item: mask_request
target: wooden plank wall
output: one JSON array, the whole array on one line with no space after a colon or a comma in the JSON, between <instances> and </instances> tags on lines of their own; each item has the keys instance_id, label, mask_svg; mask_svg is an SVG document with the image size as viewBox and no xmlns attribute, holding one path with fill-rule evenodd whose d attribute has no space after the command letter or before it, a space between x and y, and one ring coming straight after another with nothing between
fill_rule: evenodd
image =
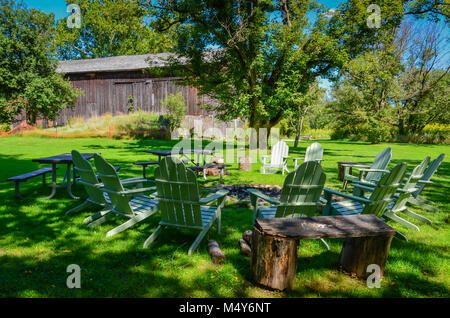
<instances>
[{"instance_id":1,"label":"wooden plank wall","mask_svg":"<svg viewBox=\"0 0 450 318\"><path fill-rule=\"evenodd\" d=\"M170 93L175 94L179 91L182 91L187 107L187 115L196 116L206 115L206 113L199 104L204 98L197 95L196 88L185 86L177 85L177 78L156 78L137 70L132 72L103 73L89 74L71 74L69 77L74 87L80 88L84 91L84 95L80 96L74 108L63 110L57 120L59 125L64 125L68 118L79 117L83 117L87 119L109 113L115 115L128 113L129 105L129 97L133 96L135 110L140 109L146 112L160 114L164 114L166 110L161 107L161 103Z\"/></svg>"}]
</instances>

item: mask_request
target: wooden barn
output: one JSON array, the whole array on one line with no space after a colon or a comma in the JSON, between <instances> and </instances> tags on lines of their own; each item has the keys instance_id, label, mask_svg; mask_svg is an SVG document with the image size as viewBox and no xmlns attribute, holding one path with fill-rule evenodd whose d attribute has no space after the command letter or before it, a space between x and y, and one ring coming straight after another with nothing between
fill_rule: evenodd
<instances>
[{"instance_id":1,"label":"wooden barn","mask_svg":"<svg viewBox=\"0 0 450 318\"><path fill-rule=\"evenodd\" d=\"M57 120L58 125L64 125L68 118L81 117L87 119L109 113L115 115L128 113L132 104L135 110L140 109L146 112L164 114L165 110L161 106L161 102L170 94L182 91L186 103L188 116L197 116L208 115L201 107L202 103L206 102L206 97L198 96L196 88L178 85L180 78L170 77L159 78L154 76L147 71L150 66L155 67L164 67L167 59L168 53L124 56L84 60L60 61L57 72L66 74L74 86L83 90L85 95L79 97L74 109L64 109Z\"/></svg>"}]
</instances>

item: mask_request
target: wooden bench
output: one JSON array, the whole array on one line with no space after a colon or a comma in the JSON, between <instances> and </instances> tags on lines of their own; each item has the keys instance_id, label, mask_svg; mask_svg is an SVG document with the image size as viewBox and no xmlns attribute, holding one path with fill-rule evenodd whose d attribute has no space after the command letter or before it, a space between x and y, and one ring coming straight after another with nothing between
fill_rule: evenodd
<instances>
[{"instance_id":1,"label":"wooden bench","mask_svg":"<svg viewBox=\"0 0 450 318\"><path fill-rule=\"evenodd\" d=\"M46 182L46 174L52 172L52 168L51 167L47 167L41 169L24 174L17 176L8 178L7 181L15 182L15 194L18 199L22 199L19 188L19 184L28 180L32 178L37 177L42 175L43 179L43 183L45 186Z\"/></svg>"},{"instance_id":2,"label":"wooden bench","mask_svg":"<svg viewBox=\"0 0 450 318\"><path fill-rule=\"evenodd\" d=\"M349 215L347 216L327 216L307 218L283 218L261 219L256 220L253 230L251 266L252 278L256 283L269 288L282 290L292 289L297 268L298 247L300 239L339 238L345 238L339 262L343 269L361 278L366 278L372 273L367 273L367 267L373 263L380 267L381 280L384 271L391 243L395 230L374 215Z\"/></svg>"},{"instance_id":3,"label":"wooden bench","mask_svg":"<svg viewBox=\"0 0 450 318\"><path fill-rule=\"evenodd\" d=\"M148 161L144 162L135 162L134 165L141 166L143 167L143 178L147 179L146 178L146 170L147 166L152 165L159 165L159 162L157 161Z\"/></svg>"}]
</instances>

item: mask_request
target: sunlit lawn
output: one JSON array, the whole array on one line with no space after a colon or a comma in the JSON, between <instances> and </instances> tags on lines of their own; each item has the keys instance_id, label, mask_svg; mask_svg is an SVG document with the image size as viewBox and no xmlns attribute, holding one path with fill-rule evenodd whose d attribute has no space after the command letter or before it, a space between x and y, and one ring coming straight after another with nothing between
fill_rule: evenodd
<instances>
[{"instance_id":1,"label":"sunlit lawn","mask_svg":"<svg viewBox=\"0 0 450 318\"><path fill-rule=\"evenodd\" d=\"M325 149L323 167L327 177L326 187L340 189L342 183L337 180L337 161L356 161L370 164L377 153L389 145L393 150L393 158L389 168L402 161L407 162L409 171L429 154L432 159L445 152L447 156L433 180L435 184L425 189L424 196L436 202L442 212L436 213L413 209L432 220L434 225L425 225L413 220L420 228L420 232L409 230L394 223L388 223L409 237L409 242L393 240L384 279L380 289L369 289L365 282L348 276L338 270L338 258L342 243L341 239L328 240L332 251L327 251L320 241L301 241L294 291L288 292L267 291L252 284L249 279L250 261L240 253L238 241L243 231L251 229L252 211L243 205L228 205L223 212L222 235L217 235L214 225L208 237L217 240L227 257L226 261L218 266L213 264L206 250L206 238L193 256L187 256L187 250L197 234L188 231L166 230L148 250L141 249L144 241L156 228L159 214L112 238L105 238L105 233L126 220L117 216L107 223L91 230L81 223L85 217L96 212L92 210L66 217L64 212L80 203L68 198L65 190L58 190L58 196L51 200L39 199L50 193L50 189L42 187L40 178L30 180L20 188L26 199L18 202L14 197L14 184L4 181L10 177L42 167L31 159L66 153L74 149L84 152L99 152L112 163L121 167L120 174L122 178L141 176L142 169L131 164L136 161L158 159L142 151L168 149L176 142L97 139L59 139L8 137L0 140L0 296L5 297L448 297L450 283L449 240L450 146L436 145L390 144L373 145L362 143L323 140L319 141ZM255 164L252 172L239 172L236 162L225 177L226 184L261 184L282 185L284 178L281 174L271 175L260 175L260 164ZM77 264L82 268L81 289L66 288L67 268L69 264ZM291 146L290 156L303 156L306 148L312 142L302 142L297 150ZM77 185L73 191L80 196L85 196L83 188ZM204 183L200 177L199 182L202 187L213 187L217 182ZM65 169L61 165L58 173L60 182ZM153 175L153 168L148 167L148 177Z\"/></svg>"}]
</instances>

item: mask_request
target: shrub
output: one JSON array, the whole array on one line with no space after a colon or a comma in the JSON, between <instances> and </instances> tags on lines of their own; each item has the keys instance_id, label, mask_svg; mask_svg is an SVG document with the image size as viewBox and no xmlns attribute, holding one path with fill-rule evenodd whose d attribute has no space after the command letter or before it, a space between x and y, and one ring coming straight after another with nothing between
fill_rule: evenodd
<instances>
[{"instance_id":1,"label":"shrub","mask_svg":"<svg viewBox=\"0 0 450 318\"><path fill-rule=\"evenodd\" d=\"M162 107L167 109L168 113L165 117L169 122L169 126L170 132L174 131L176 128L180 128L182 121L186 114L186 107L184 99L182 92L178 92L176 95L170 94L162 103Z\"/></svg>"}]
</instances>

